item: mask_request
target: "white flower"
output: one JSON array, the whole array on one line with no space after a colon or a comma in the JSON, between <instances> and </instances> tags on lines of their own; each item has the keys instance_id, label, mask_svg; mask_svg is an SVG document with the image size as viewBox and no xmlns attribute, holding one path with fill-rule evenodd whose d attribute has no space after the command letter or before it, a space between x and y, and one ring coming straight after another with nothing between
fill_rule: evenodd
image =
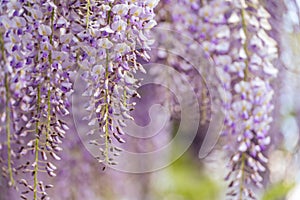
<instances>
[{"instance_id":1,"label":"white flower","mask_svg":"<svg viewBox=\"0 0 300 200\"><path fill-rule=\"evenodd\" d=\"M235 84L234 89L237 93L239 93L244 94L248 92L250 88L250 86L249 82L241 81L239 83Z\"/></svg>"},{"instance_id":2,"label":"white flower","mask_svg":"<svg viewBox=\"0 0 300 200\"><path fill-rule=\"evenodd\" d=\"M240 18L237 14L236 12L233 12L229 18L228 21L228 23L236 24L236 23L240 22Z\"/></svg>"},{"instance_id":3,"label":"white flower","mask_svg":"<svg viewBox=\"0 0 300 200\"><path fill-rule=\"evenodd\" d=\"M217 29L215 37L216 36L218 38L229 38L230 36L230 30L228 26L221 26L221 27Z\"/></svg>"},{"instance_id":4,"label":"white flower","mask_svg":"<svg viewBox=\"0 0 300 200\"><path fill-rule=\"evenodd\" d=\"M264 49L263 48L262 40L256 35L255 35L253 36L252 36L250 40L250 44L251 46L255 46L260 49Z\"/></svg>"},{"instance_id":5,"label":"white flower","mask_svg":"<svg viewBox=\"0 0 300 200\"><path fill-rule=\"evenodd\" d=\"M50 27L46 25L42 24L38 27L38 33L43 36L50 36L52 33L52 31Z\"/></svg>"},{"instance_id":6,"label":"white flower","mask_svg":"<svg viewBox=\"0 0 300 200\"><path fill-rule=\"evenodd\" d=\"M228 51L230 47L230 42L226 39L222 40L215 46L216 51L218 51L220 53L224 53L228 52Z\"/></svg>"},{"instance_id":7,"label":"white flower","mask_svg":"<svg viewBox=\"0 0 300 200\"><path fill-rule=\"evenodd\" d=\"M214 60L217 66L218 65L225 66L231 64L232 62L232 57L228 55L217 55L219 56L215 56L214 59ZM207 42L207 46L209 46L209 42Z\"/></svg>"},{"instance_id":8,"label":"white flower","mask_svg":"<svg viewBox=\"0 0 300 200\"><path fill-rule=\"evenodd\" d=\"M276 77L278 73L278 69L274 67L274 65L269 61L265 60L263 66L263 70L265 74L270 75L274 77Z\"/></svg>"},{"instance_id":9,"label":"white flower","mask_svg":"<svg viewBox=\"0 0 300 200\"><path fill-rule=\"evenodd\" d=\"M277 43L273 38L269 37L267 33L262 29L261 28L258 32L258 37L262 39L263 42L264 40L264 44L265 43L269 46L277 46Z\"/></svg>"},{"instance_id":10,"label":"white flower","mask_svg":"<svg viewBox=\"0 0 300 200\"><path fill-rule=\"evenodd\" d=\"M152 9L156 7L159 2L159 0L146 0L144 1L148 7Z\"/></svg>"},{"instance_id":11,"label":"white flower","mask_svg":"<svg viewBox=\"0 0 300 200\"><path fill-rule=\"evenodd\" d=\"M112 30L119 32L124 32L126 30L127 24L125 21L121 20L116 20L118 21L113 22L111 26L112 28Z\"/></svg>"},{"instance_id":12,"label":"white flower","mask_svg":"<svg viewBox=\"0 0 300 200\"><path fill-rule=\"evenodd\" d=\"M242 142L239 147L239 151L242 152L246 152L248 148L246 143L244 142Z\"/></svg>"},{"instance_id":13,"label":"white flower","mask_svg":"<svg viewBox=\"0 0 300 200\"><path fill-rule=\"evenodd\" d=\"M219 92L222 102L227 105L231 103L232 99L232 94L228 91L220 87L219 86L218 91Z\"/></svg>"},{"instance_id":14,"label":"white flower","mask_svg":"<svg viewBox=\"0 0 300 200\"><path fill-rule=\"evenodd\" d=\"M262 18L261 20L260 18L260 25L263 29L267 30L271 30L272 28L269 22L266 18Z\"/></svg>"},{"instance_id":15,"label":"white flower","mask_svg":"<svg viewBox=\"0 0 300 200\"><path fill-rule=\"evenodd\" d=\"M130 51L130 47L125 43L122 43L118 44L115 46L114 51L118 52L116 53L124 54Z\"/></svg>"},{"instance_id":16,"label":"white flower","mask_svg":"<svg viewBox=\"0 0 300 200\"><path fill-rule=\"evenodd\" d=\"M150 29L157 25L157 22L154 20L149 20L148 22L144 24L144 29Z\"/></svg>"},{"instance_id":17,"label":"white flower","mask_svg":"<svg viewBox=\"0 0 300 200\"><path fill-rule=\"evenodd\" d=\"M258 29L260 24L259 23L259 22L256 16L252 16L249 21L249 24L253 26L254 28Z\"/></svg>"},{"instance_id":18,"label":"white flower","mask_svg":"<svg viewBox=\"0 0 300 200\"><path fill-rule=\"evenodd\" d=\"M222 86L227 89L227 87L229 87L230 86L231 78L230 74L226 72L221 68L217 67L219 68L216 68L216 72L217 76L222 84L223 84Z\"/></svg>"},{"instance_id":19,"label":"white flower","mask_svg":"<svg viewBox=\"0 0 300 200\"><path fill-rule=\"evenodd\" d=\"M25 26L26 24L26 20L22 17L14 17L13 20L15 23L16 27L20 28Z\"/></svg>"},{"instance_id":20,"label":"white flower","mask_svg":"<svg viewBox=\"0 0 300 200\"><path fill-rule=\"evenodd\" d=\"M243 78L244 76L244 70L246 66L244 62L234 62L233 64L229 65L229 71L232 73L236 73L240 76L239 77Z\"/></svg>"},{"instance_id":21,"label":"white flower","mask_svg":"<svg viewBox=\"0 0 300 200\"><path fill-rule=\"evenodd\" d=\"M100 75L104 74L105 70L103 66L101 65L95 65L92 70L93 73L96 74Z\"/></svg>"},{"instance_id":22,"label":"white flower","mask_svg":"<svg viewBox=\"0 0 300 200\"><path fill-rule=\"evenodd\" d=\"M203 41L201 45L202 46L204 51L208 53L212 52L215 48L215 45L212 45L211 42L207 41Z\"/></svg>"},{"instance_id":23,"label":"white flower","mask_svg":"<svg viewBox=\"0 0 300 200\"><path fill-rule=\"evenodd\" d=\"M140 7L135 5L132 5L130 9L130 13L132 16L139 17L140 15L143 11L144 10Z\"/></svg>"},{"instance_id":24,"label":"white flower","mask_svg":"<svg viewBox=\"0 0 300 200\"><path fill-rule=\"evenodd\" d=\"M271 16L267 10L262 6L259 6L258 10L257 8L257 16L260 18L270 18Z\"/></svg>"},{"instance_id":25,"label":"white flower","mask_svg":"<svg viewBox=\"0 0 300 200\"><path fill-rule=\"evenodd\" d=\"M240 100L242 101L237 101L233 103L232 108L233 106L233 109L236 113L237 114L250 111L252 107L252 104L248 101L244 100Z\"/></svg>"},{"instance_id":26,"label":"white flower","mask_svg":"<svg viewBox=\"0 0 300 200\"><path fill-rule=\"evenodd\" d=\"M108 33L114 33L114 32L110 27L109 25L108 25L104 27L99 29L100 31L104 31Z\"/></svg>"},{"instance_id":27,"label":"white flower","mask_svg":"<svg viewBox=\"0 0 300 200\"><path fill-rule=\"evenodd\" d=\"M261 65L262 64L262 60L260 56L259 56L255 53L251 56L250 61L252 64Z\"/></svg>"},{"instance_id":28,"label":"white flower","mask_svg":"<svg viewBox=\"0 0 300 200\"><path fill-rule=\"evenodd\" d=\"M123 16L124 16L128 13L129 7L127 4L119 4L115 5L112 9L112 12L118 15Z\"/></svg>"},{"instance_id":29,"label":"white flower","mask_svg":"<svg viewBox=\"0 0 300 200\"><path fill-rule=\"evenodd\" d=\"M110 49L113 45L113 43L107 38L102 38L98 40L98 45L103 48L106 49Z\"/></svg>"}]
</instances>

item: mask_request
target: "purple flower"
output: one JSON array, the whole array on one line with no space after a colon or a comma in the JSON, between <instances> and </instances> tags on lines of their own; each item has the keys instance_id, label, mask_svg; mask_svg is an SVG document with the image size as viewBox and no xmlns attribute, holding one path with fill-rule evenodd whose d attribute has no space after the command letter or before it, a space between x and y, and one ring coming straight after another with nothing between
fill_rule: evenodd
<instances>
[{"instance_id":1,"label":"purple flower","mask_svg":"<svg viewBox=\"0 0 300 200\"><path fill-rule=\"evenodd\" d=\"M73 11L69 18L71 25L71 33L78 38L72 46L71 50L75 54L80 55L76 61L84 73L83 77L87 84L86 92L82 95L90 96L90 100L86 106L90 114L86 118L91 126L98 126L97 130L100 132L104 141L93 142L93 144L103 144L100 149L102 149L101 155L97 158L101 163L108 164L114 164L113 155L117 153L109 151L114 147L112 138L121 143L126 142L115 132L123 132L124 119L133 119L128 112L133 108L129 102L131 97L137 94L135 90L138 85L138 81L134 76L137 70L142 70L142 66L137 62L137 55L147 58L145 49L150 49L146 42L149 32L155 25L153 10L158 1L134 2L130 1L122 2L114 2L102 1L101 5L94 2L90 1L83 7L80 2L75 1L70 6ZM128 20L134 18L134 21ZM139 24L144 26L137 26Z\"/></svg>"},{"instance_id":2,"label":"purple flower","mask_svg":"<svg viewBox=\"0 0 300 200\"><path fill-rule=\"evenodd\" d=\"M215 65L215 70L218 80L217 84L222 102L221 103L225 116L225 122L224 135L230 138L227 147L233 155L231 161L231 181L229 194L238 199L242 199L254 196L250 190L249 183L253 183L260 186L262 181L261 175L265 168L264 166L267 160L265 157L267 147L271 141L269 134L268 134L272 120L271 113L273 109L272 99L274 92L271 86L271 81L276 77L278 70L273 66L272 61L278 57L277 52L277 42L267 34L272 28L268 21L270 15L258 1L222 1L215 0L203 5L194 2L183 0L178 2L171 2L168 9L172 17L172 23L178 31L186 34L201 44L207 57L213 58ZM183 55L188 54L189 45L186 50L182 52ZM209 75L209 68L205 70Z\"/></svg>"}]
</instances>

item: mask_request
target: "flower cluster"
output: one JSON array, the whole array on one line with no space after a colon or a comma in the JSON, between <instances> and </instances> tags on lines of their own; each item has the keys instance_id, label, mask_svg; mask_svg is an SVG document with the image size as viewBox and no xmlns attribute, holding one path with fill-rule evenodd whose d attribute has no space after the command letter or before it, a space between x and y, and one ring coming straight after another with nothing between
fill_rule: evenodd
<instances>
[{"instance_id":1,"label":"flower cluster","mask_svg":"<svg viewBox=\"0 0 300 200\"><path fill-rule=\"evenodd\" d=\"M174 89L180 93L192 88L199 101L199 107L201 116L200 125L207 125L211 114L211 104L206 82L210 79L209 76L212 75L208 66L208 62L205 57L201 48L200 40L193 34L198 32L195 29L199 28L200 31L202 21L198 16L198 10L205 4L195 1L171 1L167 0L161 2L158 9L162 11L157 13L157 20L159 21L158 30L155 32L156 36L156 49L151 56L156 62L169 66L176 70L169 70L168 68L164 67L160 69L151 69L150 71L155 74L158 80L166 85L175 85ZM166 93L167 102L167 106L171 112L173 118L179 118L179 106L176 98L169 98L173 95ZM184 80L188 80L190 85L183 84ZM192 26L194 27L192 32Z\"/></svg>"},{"instance_id":2,"label":"flower cluster","mask_svg":"<svg viewBox=\"0 0 300 200\"><path fill-rule=\"evenodd\" d=\"M134 104L129 101L131 97L139 96L136 90L139 85L139 80L136 79L134 74L138 71L146 72L137 59L139 57L147 61L150 59L147 53L152 42L149 37L149 32L156 24L153 10L158 1L148 0L150 1L88 1L83 6L81 1L75 1L70 6L74 12L70 13L68 18L71 23L71 27L70 34L75 35L74 44L70 49L77 52L76 62L82 71L82 77L88 85L83 95L89 97L89 101L85 107L89 114L86 118L92 127L88 134L91 135L100 131L104 142L101 138L91 141L91 144L99 146L101 153L96 159L105 164L116 164L112 157L118 155L119 148L112 144L114 137L118 143L123 143L126 141L121 136L125 134L122 129L126 125L125 120L133 120L129 112L134 108Z\"/></svg>"},{"instance_id":3,"label":"flower cluster","mask_svg":"<svg viewBox=\"0 0 300 200\"><path fill-rule=\"evenodd\" d=\"M12 13L14 4L7 2L2 2L1 5L1 12L4 12L1 16L1 33L0 37L1 55L1 70L0 74L1 78L1 105L4 105L1 109L1 121L3 122L1 130L6 132L6 139L3 139L2 145L7 147L6 150L6 155L2 156L6 158L7 162L3 167L3 175L9 177L9 185L15 185L14 176L13 172L15 171L13 164L13 157L16 157L16 152L13 146L17 139L17 134L15 137L13 133L13 128L17 127L19 119L18 119L16 111L13 112L15 103L20 96L21 90L24 86L24 82L19 79L24 79L24 71L20 69L22 66L22 62L17 62L17 60L22 61L23 57L22 55L14 54L14 51L17 51L20 43L19 36L20 33L27 23L20 17L18 12ZM10 20L10 15L15 15L14 20ZM6 10L11 11L11 13L5 12ZM11 29L8 31L6 30Z\"/></svg>"},{"instance_id":4,"label":"flower cluster","mask_svg":"<svg viewBox=\"0 0 300 200\"><path fill-rule=\"evenodd\" d=\"M91 97L86 109L91 112L87 118L90 125L94 125L98 128L92 129L90 133L100 130L105 141L102 153L104 157L99 156L99 161L114 165L110 153L117 155L120 149L111 145L113 136L119 143L124 143L122 127L126 126L124 119L133 120L128 111L133 109L134 103L129 103L130 97L138 96L136 89L139 85L139 81L133 75L138 71L145 71L141 64L137 61L138 57L149 60L148 50L153 42L149 37L150 30L156 25L153 10L158 2L157 0L139 1L95 1L91 0L83 1L55 1L45 0L29 1L1 1L1 8L0 39L1 45L1 101L5 106L1 108L1 120L7 124L1 130L5 130L7 137L6 143L1 141L1 145L7 146L5 158L9 161L4 166L4 175L9 175L10 185L14 185L14 172L21 171L25 173L30 172L34 178L32 184L27 181L27 175L20 179L20 184L26 187L21 197L27 199L26 195L32 191L33 199L42 198L47 198L46 188L52 187L44 184L38 177L39 172L44 171L51 176L56 176L55 172L56 166L49 161L50 157L56 160L61 160L57 153L62 150L59 146L69 126L59 117L69 114L70 101L69 97L73 90L70 76L79 68L82 72L82 76L88 85L84 95ZM12 155L17 158L24 157L32 151L31 160L14 167ZM98 144L96 140L92 144Z\"/></svg>"},{"instance_id":5,"label":"flower cluster","mask_svg":"<svg viewBox=\"0 0 300 200\"><path fill-rule=\"evenodd\" d=\"M274 92L271 86L271 81L277 74L278 70L273 66L272 62L277 56L277 44L275 40L269 36L267 32L272 28L268 20L271 16L258 1L250 0L211 1L199 3L195 1L181 0L178 4L170 3L171 7L169 12L172 18L172 22L178 31L184 30L191 38L200 43L207 57L211 57L215 65L213 69L206 69L206 73L210 74L212 70L216 72L221 102L225 116L225 127L223 133L228 138L227 149L233 155L231 158L231 170L227 178L232 181L228 187L232 188L228 194L234 197L241 199L254 196L246 185L252 182L260 186L263 179L261 173L265 171L265 165L267 161L265 153L271 139L268 134L272 120L271 113L273 109L272 98ZM192 44L187 44L187 49L191 49Z\"/></svg>"},{"instance_id":6,"label":"flower cluster","mask_svg":"<svg viewBox=\"0 0 300 200\"><path fill-rule=\"evenodd\" d=\"M230 64L219 70L228 76L228 85L235 89L227 96L230 101L226 122L227 130L235 139L238 151L231 149L234 152L231 160L231 170L228 179L231 175L232 181L229 186L234 189L228 193L231 195L236 196L240 199L247 197L255 198L251 191L246 185L251 182L260 187L263 179L261 174L267 169L263 166L267 163L266 150L271 140L269 135L270 125L272 121L271 113L273 109L272 99L274 91L271 86L270 81L277 76L278 70L273 66L272 62L277 56L277 42L266 33L271 30L271 26L268 21L270 15L258 1L243 1L237 2L233 1L228 4L233 9L228 13L227 24L231 34L234 36L230 45ZM238 191L234 188L238 185Z\"/></svg>"},{"instance_id":7,"label":"flower cluster","mask_svg":"<svg viewBox=\"0 0 300 200\"><path fill-rule=\"evenodd\" d=\"M52 176L56 176L55 172L56 167L51 160L61 160L57 153L61 151L60 143L69 127L67 125L60 116L68 115L70 106L69 97L72 92L72 85L69 72L72 66L69 63L70 58L59 39L62 30L57 19L57 7L53 2L47 1L6 1L1 4L3 12L1 16L1 39L2 53L1 73L4 73L5 96L1 96L1 101L6 102L6 108L2 115L6 116L7 150L7 170L9 174L11 185L15 185L13 174L15 172L23 191L21 197L26 200L32 192L32 198L36 199L39 197L43 199L48 198L46 189L53 187L44 183L39 178L40 172L45 172ZM22 162L12 160L12 156L15 158L22 158ZM18 166L12 166L12 163L18 163ZM31 178L27 176L33 176L33 182Z\"/></svg>"}]
</instances>

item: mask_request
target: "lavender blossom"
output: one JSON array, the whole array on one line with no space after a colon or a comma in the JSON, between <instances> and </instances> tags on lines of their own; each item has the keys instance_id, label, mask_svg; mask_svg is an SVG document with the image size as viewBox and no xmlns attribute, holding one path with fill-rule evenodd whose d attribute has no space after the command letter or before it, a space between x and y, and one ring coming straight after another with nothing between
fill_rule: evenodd
<instances>
[{"instance_id":1,"label":"lavender blossom","mask_svg":"<svg viewBox=\"0 0 300 200\"><path fill-rule=\"evenodd\" d=\"M212 57L215 63L215 68L218 80L218 85L222 101L221 103L226 116L225 123L225 127L223 135L227 135L228 139L227 147L232 154L230 175L232 181L229 186L232 190L228 194L239 199L243 199L247 197L255 198L247 185L252 182L261 187L262 178L261 174L265 171L265 164L267 160L265 152L271 140L268 134L272 120L271 113L273 109L272 98L274 92L271 86L271 80L276 77L278 70L273 66L272 61L278 57L277 52L277 42L267 34L272 28L268 20L271 16L258 1L212 1L199 3L192 1L181 0L177 5L175 2L170 4L170 14L172 17L175 28L179 31L185 30L190 37L201 44L207 56Z\"/></svg>"},{"instance_id":2,"label":"lavender blossom","mask_svg":"<svg viewBox=\"0 0 300 200\"><path fill-rule=\"evenodd\" d=\"M15 109L25 84L24 85L25 72L21 69L23 64L22 61L24 57L22 53L19 53L20 45L16 43L20 42L19 36L26 24L22 19L19 12L15 12L15 9L20 7L21 4L9 2L3 2L0 9L3 14L1 15L0 34L1 60L0 66L1 68L1 85L0 83L1 91L0 101L3 106L1 109L1 121L6 124L0 128L0 132L5 131L6 139L2 138L0 146L2 151L6 153L5 157L7 161L2 167L3 171L2 173L4 177L8 177L8 185L15 186L15 174L16 170L13 164L16 157L16 151L15 144L19 141L18 137L19 136L13 133L19 129L18 125L24 120L26 120L26 117L18 118L19 110ZM3 146L7 146L5 150Z\"/></svg>"},{"instance_id":3,"label":"lavender blossom","mask_svg":"<svg viewBox=\"0 0 300 200\"><path fill-rule=\"evenodd\" d=\"M84 4L79 1L75 1L69 6L73 9L69 16L71 23L71 33L76 36L75 44L71 47L72 52L77 52L77 63L83 72L82 76L88 85L83 95L91 98L85 108L91 113L85 119L89 121L89 125L93 127L89 134L93 134L100 131L103 142L98 140L91 142L99 147L102 153L97 159L102 163L110 165L115 164L111 156L118 155L119 148L113 145L112 137L118 142L124 144L125 140L121 138L124 133L122 129L127 124L123 123L125 119L133 119L129 113L134 108L134 103L129 102L130 98L139 95L136 91L139 85L139 80L136 79L134 75L137 71L145 71L142 66L137 60L138 57L149 61L149 56L147 52L150 48L149 31L156 25L153 9L159 1L124 1L120 2L104 1L88 1Z\"/></svg>"},{"instance_id":4,"label":"lavender blossom","mask_svg":"<svg viewBox=\"0 0 300 200\"><path fill-rule=\"evenodd\" d=\"M207 66L207 61L203 55L199 55L201 51L201 46L199 38L195 37L197 33L197 28L200 28L202 21L198 16L199 9L206 3L203 1L199 2L193 1L161 1L159 8L162 12L158 12L157 19L159 22L159 30L171 30L175 28L178 34L172 35L165 35L164 32L156 31L157 42L156 51L153 51L153 57L156 62L165 64L172 67L178 72L179 72L183 79L187 79L198 98L201 114L201 118L200 125L207 125L211 116L210 109L211 109L209 93L205 81L209 81L209 76L212 75L210 69L201 66ZM152 73L155 73L158 79L168 85L176 85L176 89L183 91L187 89L182 82L178 76L174 75L168 70L164 68L155 72L151 69ZM171 94L166 93L167 99L169 99L166 103L171 113L173 118L179 118L178 102L174 99L170 98Z\"/></svg>"},{"instance_id":5,"label":"lavender blossom","mask_svg":"<svg viewBox=\"0 0 300 200\"><path fill-rule=\"evenodd\" d=\"M33 161L26 161L15 168L25 173L23 177L20 174L19 182L25 189L22 193L21 198L27 199L26 195L32 191L32 199L47 198L46 188L49 188L38 178L40 171L45 171L51 176L55 176L55 165L51 163L49 156L54 160L61 160L57 153L62 150L59 145L68 127L59 116L63 116L69 113L68 109L70 105L68 98L72 91L72 85L68 72L70 70L69 59L69 55L62 50L63 46L58 37L62 30L57 25L57 8L55 4L49 1L21 2L12 1L7 3L5 10L8 15L2 15L2 25L4 28L4 44L7 61L3 71L8 72L6 75L6 88L7 98L12 102L6 113L12 115L12 126L7 125L7 131L12 127L15 132L14 136L19 138L18 157L23 157L31 151L33 155ZM33 183L27 180L29 171L33 177ZM9 123L8 118L5 122Z\"/></svg>"},{"instance_id":6,"label":"lavender blossom","mask_svg":"<svg viewBox=\"0 0 300 200\"><path fill-rule=\"evenodd\" d=\"M43 0L39 1L1 1L1 78L1 97L0 101L5 103L5 107L1 107L1 120L6 122L5 128L0 128L7 133L7 141L0 144L7 146L7 161L4 173L8 175L10 180L10 185L14 185L13 172L23 171L19 182L25 189L20 197L26 200L32 191L32 199L47 198L46 186L39 178L39 172L44 171L51 176L55 176L56 167L50 160L61 160L57 153L63 149L59 145L69 126L59 117L69 114L69 97L72 92L71 73L75 70L74 66L78 66L86 71L83 75L87 82L87 93L93 93L90 99L90 105L96 118L90 119L90 125L96 120L105 140L105 146L103 152L104 157L103 161L108 164L113 164L109 154L111 148L120 151L117 147L111 147L111 137L115 137L118 142L126 142L120 137L123 133L124 119L133 119L128 112L133 109L133 104L128 102L131 96L138 96L136 91L139 81L133 77L137 70L144 71L142 65L137 62L137 56L149 61L148 51L152 42L149 38L149 30L156 25L153 9L159 1L127 1L123 2L101 1L74 1L70 2ZM27 156L29 160L16 167L12 166L12 156L20 158ZM16 143L17 153L12 150L12 142ZM33 182L29 181L28 172L33 176Z\"/></svg>"},{"instance_id":7,"label":"lavender blossom","mask_svg":"<svg viewBox=\"0 0 300 200\"><path fill-rule=\"evenodd\" d=\"M272 28L268 21L269 14L259 2L255 1L231 1L229 4L230 11L225 14L228 28L226 29L233 37L229 45L223 45L226 49L215 50L218 54L230 49L229 53L230 57L227 57L226 65L222 65L222 60L224 63L224 57L214 54L220 64L220 80L226 80L223 85L227 90L227 86L235 88L229 92L226 100L230 103L224 105L228 110L226 122L226 131L235 141L229 149L233 154L231 161L231 170L227 178L232 180L229 185L232 190L227 194L234 196L238 199L251 198L255 199L254 195L247 185L253 183L261 188L263 179L261 174L266 171L266 164L268 160L266 157L266 150L271 141L269 134L268 134L272 120L271 113L274 107L272 103L272 99L274 92L270 84L271 80L276 77L278 70L273 66L272 62L277 56L277 42L266 33ZM228 75L228 79L224 79L224 74Z\"/></svg>"}]
</instances>

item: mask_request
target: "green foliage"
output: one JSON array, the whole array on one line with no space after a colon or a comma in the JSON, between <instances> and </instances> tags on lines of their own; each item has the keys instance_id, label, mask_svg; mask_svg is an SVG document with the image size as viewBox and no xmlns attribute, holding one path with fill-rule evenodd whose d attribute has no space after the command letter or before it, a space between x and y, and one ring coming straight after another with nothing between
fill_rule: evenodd
<instances>
[{"instance_id":1,"label":"green foliage","mask_svg":"<svg viewBox=\"0 0 300 200\"><path fill-rule=\"evenodd\" d=\"M168 190L164 191L165 195L164 200L170 200L168 199L177 200L219 200L220 188L217 183L212 180L209 176L210 175L205 173L198 164L194 163L198 160L193 160L185 154L185 155L177 161L171 166L170 166L168 170L170 174L172 183L172 187L168 188Z\"/></svg>"},{"instance_id":2,"label":"green foliage","mask_svg":"<svg viewBox=\"0 0 300 200\"><path fill-rule=\"evenodd\" d=\"M265 193L262 199L263 200L281 200L285 199L285 197L290 190L296 185L294 184L289 183L281 182L271 186Z\"/></svg>"}]
</instances>

